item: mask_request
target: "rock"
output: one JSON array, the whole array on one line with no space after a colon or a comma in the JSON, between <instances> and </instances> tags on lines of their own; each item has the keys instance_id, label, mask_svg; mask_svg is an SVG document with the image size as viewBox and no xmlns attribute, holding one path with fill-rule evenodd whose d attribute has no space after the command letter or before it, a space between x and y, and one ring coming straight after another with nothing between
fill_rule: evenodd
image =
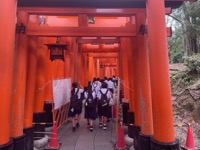
<instances>
[{"instance_id":1,"label":"rock","mask_svg":"<svg viewBox=\"0 0 200 150\"><path fill-rule=\"evenodd\" d=\"M39 140L35 140L34 143L34 147L36 147L38 149L45 146L46 145L47 145L49 138L46 134L45 137Z\"/></svg>"},{"instance_id":2,"label":"rock","mask_svg":"<svg viewBox=\"0 0 200 150\"><path fill-rule=\"evenodd\" d=\"M133 145L133 138L131 138L127 135L129 134L125 135L125 141L126 145L131 146Z\"/></svg>"}]
</instances>

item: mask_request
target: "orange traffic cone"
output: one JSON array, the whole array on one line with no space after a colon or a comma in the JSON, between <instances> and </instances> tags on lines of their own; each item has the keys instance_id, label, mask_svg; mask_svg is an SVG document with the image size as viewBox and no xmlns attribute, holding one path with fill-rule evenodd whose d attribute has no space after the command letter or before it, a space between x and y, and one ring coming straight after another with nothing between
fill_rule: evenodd
<instances>
[{"instance_id":1,"label":"orange traffic cone","mask_svg":"<svg viewBox=\"0 0 200 150\"><path fill-rule=\"evenodd\" d=\"M44 150L58 150L60 148L61 144L59 142L58 144L57 133L57 125L55 120L54 122L52 132L50 139L50 142L48 144L46 149Z\"/></svg>"},{"instance_id":2,"label":"orange traffic cone","mask_svg":"<svg viewBox=\"0 0 200 150\"><path fill-rule=\"evenodd\" d=\"M190 150L194 150L195 149L194 140L193 136L192 129L191 125L189 125L187 133L187 136L185 148L189 149Z\"/></svg>"},{"instance_id":3,"label":"orange traffic cone","mask_svg":"<svg viewBox=\"0 0 200 150\"><path fill-rule=\"evenodd\" d=\"M122 122L120 122L120 126L118 132L118 137L116 147L116 149L121 150L127 149L126 148L124 137L124 133L123 129Z\"/></svg>"}]
</instances>

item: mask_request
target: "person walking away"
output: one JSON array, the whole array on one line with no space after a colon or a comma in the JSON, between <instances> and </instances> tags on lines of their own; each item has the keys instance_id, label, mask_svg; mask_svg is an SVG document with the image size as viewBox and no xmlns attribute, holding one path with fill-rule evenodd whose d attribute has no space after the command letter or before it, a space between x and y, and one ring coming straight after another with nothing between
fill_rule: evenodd
<instances>
[{"instance_id":1,"label":"person walking away","mask_svg":"<svg viewBox=\"0 0 200 150\"><path fill-rule=\"evenodd\" d=\"M73 82L72 85L72 87L70 99L70 107L69 111L70 109L69 115L70 113L70 117L72 117L72 130L74 133L77 127L78 129L80 125L79 122L80 115L82 111L82 104L81 97L81 93L83 93L83 89L79 89L78 87L78 83L77 82Z\"/></svg>"},{"instance_id":2,"label":"person walking away","mask_svg":"<svg viewBox=\"0 0 200 150\"><path fill-rule=\"evenodd\" d=\"M90 131L93 131L93 122L96 118L96 112L97 114L96 109L96 94L94 90L93 92L91 86L86 93L85 91L85 100L86 98L85 105L85 118L89 119L89 123L90 129L89 127Z\"/></svg>"},{"instance_id":3,"label":"person walking away","mask_svg":"<svg viewBox=\"0 0 200 150\"><path fill-rule=\"evenodd\" d=\"M111 96L111 94L107 87L108 87L108 84L105 82L102 83L102 88L100 89L98 94L97 97L98 109L99 123L99 127L103 127L103 130L106 130L107 128L107 119L109 116L109 103Z\"/></svg>"}]
</instances>

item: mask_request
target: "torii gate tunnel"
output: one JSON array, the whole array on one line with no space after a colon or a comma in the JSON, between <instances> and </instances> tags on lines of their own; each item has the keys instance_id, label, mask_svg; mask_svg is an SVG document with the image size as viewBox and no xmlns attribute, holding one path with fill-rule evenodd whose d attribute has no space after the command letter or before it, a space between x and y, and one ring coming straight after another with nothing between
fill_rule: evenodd
<instances>
[{"instance_id":1,"label":"torii gate tunnel","mask_svg":"<svg viewBox=\"0 0 200 150\"><path fill-rule=\"evenodd\" d=\"M101 78L106 74L107 76L116 75L125 82L133 91L127 88L123 88L124 94L124 98L129 104L129 119L133 121L128 125L133 132L134 144L136 149L145 150L175 150L179 149L179 143L175 140L172 107L168 61L167 36L171 36L171 31L170 27L166 27L165 18L165 14L171 13L171 10L180 7L184 0L75 0L1 0L0 5L0 92L1 103L0 108L0 121L2 122L0 126L0 150L20 150L24 149L29 150L33 150L33 137L34 129L33 122L37 121L40 122L45 122L45 113L44 106L52 102L52 96L51 85L44 86L51 78L66 78L70 77L73 81L79 81L84 85L95 76ZM67 51L65 51L65 61L53 61L49 60L49 52L45 44L54 42L56 37L60 37L60 42L65 43L69 46ZM88 17L95 19L88 23Z\"/></svg>"}]
</instances>

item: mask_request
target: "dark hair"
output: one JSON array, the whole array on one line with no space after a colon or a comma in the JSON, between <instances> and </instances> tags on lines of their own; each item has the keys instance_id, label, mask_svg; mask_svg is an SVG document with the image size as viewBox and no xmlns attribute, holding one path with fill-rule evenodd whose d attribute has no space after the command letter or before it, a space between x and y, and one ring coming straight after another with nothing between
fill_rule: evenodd
<instances>
[{"instance_id":1,"label":"dark hair","mask_svg":"<svg viewBox=\"0 0 200 150\"><path fill-rule=\"evenodd\" d=\"M88 93L92 93L92 86L89 86L88 89Z\"/></svg>"},{"instance_id":2,"label":"dark hair","mask_svg":"<svg viewBox=\"0 0 200 150\"><path fill-rule=\"evenodd\" d=\"M73 82L72 85L73 88L77 88L78 87L78 83L77 82Z\"/></svg>"},{"instance_id":3,"label":"dark hair","mask_svg":"<svg viewBox=\"0 0 200 150\"><path fill-rule=\"evenodd\" d=\"M93 82L97 81L96 77L94 77L93 80Z\"/></svg>"},{"instance_id":4,"label":"dark hair","mask_svg":"<svg viewBox=\"0 0 200 150\"><path fill-rule=\"evenodd\" d=\"M107 77L105 75L104 80L107 80Z\"/></svg>"},{"instance_id":5,"label":"dark hair","mask_svg":"<svg viewBox=\"0 0 200 150\"><path fill-rule=\"evenodd\" d=\"M105 82L102 83L102 88L107 88L108 86L109 85Z\"/></svg>"}]
</instances>

